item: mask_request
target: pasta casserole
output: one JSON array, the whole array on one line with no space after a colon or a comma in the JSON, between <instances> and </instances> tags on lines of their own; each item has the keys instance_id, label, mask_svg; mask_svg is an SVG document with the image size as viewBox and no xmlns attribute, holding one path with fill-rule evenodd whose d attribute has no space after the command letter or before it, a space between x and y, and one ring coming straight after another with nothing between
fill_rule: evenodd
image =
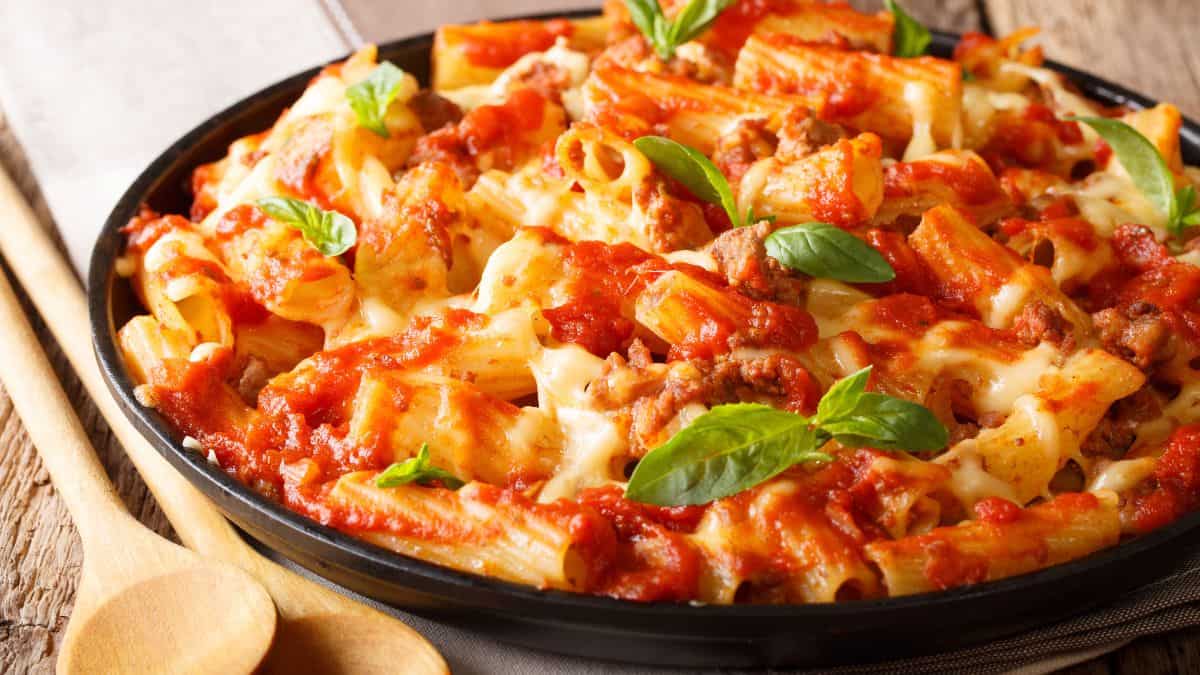
<instances>
[{"instance_id":1,"label":"pasta casserole","mask_svg":"<svg viewBox=\"0 0 1200 675\"><path fill-rule=\"evenodd\" d=\"M1085 556L1167 524L1200 506L1200 304L1199 172L1180 159L1181 113L1169 104L1138 110L1098 105L1045 65L1032 28L1001 38L967 33L947 59L926 55L930 34L892 2L879 14L810 0L610 0L598 17L441 26L434 40L430 88L368 47L322 70L271 128L232 142L225 157L194 169L190 213L159 214L146 207L126 226L127 246L118 265L146 308L117 334L140 403L161 413L188 447L262 495L323 524L409 557L518 584L632 600L707 603L818 603L929 592L1017 575Z\"/></svg>"}]
</instances>

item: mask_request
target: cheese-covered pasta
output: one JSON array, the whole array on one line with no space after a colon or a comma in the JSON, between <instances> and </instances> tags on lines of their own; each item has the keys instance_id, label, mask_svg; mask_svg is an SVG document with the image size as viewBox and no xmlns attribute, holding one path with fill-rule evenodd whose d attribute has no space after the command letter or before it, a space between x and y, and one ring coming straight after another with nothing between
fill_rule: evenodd
<instances>
[{"instance_id":1,"label":"cheese-covered pasta","mask_svg":"<svg viewBox=\"0 0 1200 675\"><path fill-rule=\"evenodd\" d=\"M400 554L515 583L643 601L810 603L904 595L997 579L1078 558L1174 520L1200 506L1200 242L1148 199L1110 145L1073 115L1121 118L1150 142L1181 195L1200 175L1180 158L1180 114L1167 103L1143 112L1105 108L1077 94L1020 41L968 34L950 58L892 56L892 17L809 0L741 0L669 50L643 35L621 1L609 0L601 17L443 26L433 43L433 90L378 59L373 46L323 70L271 129L233 142L225 159L195 169L190 215L142 212L128 224L123 270L147 310L118 331L140 403L158 410L200 452L268 499ZM630 477L728 404L763 404L811 425L812 453L711 498L655 505L634 499ZM945 434L936 450L883 443L887 430L820 434L818 404L836 382L868 367L868 400L917 403ZM639 140L647 135L687 146L673 166ZM873 265L867 277L839 276L836 266ZM712 168L700 185L679 163ZM668 21L688 3L662 2ZM742 469L767 461L760 447Z\"/></svg>"}]
</instances>

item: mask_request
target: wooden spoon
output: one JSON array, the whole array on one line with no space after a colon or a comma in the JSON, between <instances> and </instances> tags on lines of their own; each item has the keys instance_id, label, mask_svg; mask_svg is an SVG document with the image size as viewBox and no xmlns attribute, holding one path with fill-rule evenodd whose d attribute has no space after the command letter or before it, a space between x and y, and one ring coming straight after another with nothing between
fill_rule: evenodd
<instances>
[{"instance_id":1,"label":"wooden spoon","mask_svg":"<svg viewBox=\"0 0 1200 675\"><path fill-rule=\"evenodd\" d=\"M448 668L434 647L411 628L394 618L360 604L282 568L253 551L209 501L169 465L126 418L104 384L92 352L87 306L76 278L5 172L0 171L0 249L60 344L88 392L185 544L200 553L235 564L260 581L274 600L279 613L275 644L267 658L266 672L383 673L448 673Z\"/></svg>"},{"instance_id":2,"label":"wooden spoon","mask_svg":"<svg viewBox=\"0 0 1200 675\"><path fill-rule=\"evenodd\" d=\"M84 550L81 580L57 667L66 673L207 672L249 673L261 662L271 644L277 617L271 598L258 582L234 565L205 558L169 542L144 527L128 513L109 480L42 350L5 276L0 274L0 372L4 385L79 531Z\"/></svg>"}]
</instances>

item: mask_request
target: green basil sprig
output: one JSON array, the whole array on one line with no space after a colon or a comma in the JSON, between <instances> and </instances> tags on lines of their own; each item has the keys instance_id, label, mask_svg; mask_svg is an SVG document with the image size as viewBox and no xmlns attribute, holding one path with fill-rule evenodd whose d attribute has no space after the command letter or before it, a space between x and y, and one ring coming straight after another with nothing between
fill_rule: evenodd
<instances>
[{"instance_id":1,"label":"green basil sprig","mask_svg":"<svg viewBox=\"0 0 1200 675\"><path fill-rule=\"evenodd\" d=\"M811 222L778 229L770 234L764 242L767 253L786 267L800 271L813 277L834 279L851 283L881 283L895 279L895 271L879 252L858 238L831 224L820 222Z\"/></svg>"},{"instance_id":2,"label":"green basil sprig","mask_svg":"<svg viewBox=\"0 0 1200 675\"><path fill-rule=\"evenodd\" d=\"M414 482L422 485L426 485L435 480L439 481L448 489L455 490L466 484L451 473L430 464L428 443L422 443L418 451L417 456L391 465L377 475L375 483L377 487L382 488L396 487Z\"/></svg>"},{"instance_id":3,"label":"green basil sprig","mask_svg":"<svg viewBox=\"0 0 1200 675\"><path fill-rule=\"evenodd\" d=\"M728 181L718 168L704 155L695 149L665 137L657 136L644 136L635 140L634 145L661 171L684 185L693 195L702 200L722 207L734 228L762 221L774 222L777 216L756 214L750 207L744 217L739 213Z\"/></svg>"},{"instance_id":4,"label":"green basil sprig","mask_svg":"<svg viewBox=\"0 0 1200 675\"><path fill-rule=\"evenodd\" d=\"M663 506L697 505L730 496L764 482L798 463L833 460L819 449L831 439L851 447L869 446L887 450L928 451L946 447L949 432L928 409L915 403L864 390L872 368L868 367L834 384L821 400L814 419L761 404L741 403L716 406L641 459L630 478L624 495L631 500Z\"/></svg>"},{"instance_id":5,"label":"green basil sprig","mask_svg":"<svg viewBox=\"0 0 1200 675\"><path fill-rule=\"evenodd\" d=\"M893 0L884 0L885 7L894 16L893 45L893 55L900 57L916 57L925 54L932 39L930 31L912 17L900 6Z\"/></svg>"},{"instance_id":6,"label":"green basil sprig","mask_svg":"<svg viewBox=\"0 0 1200 675\"><path fill-rule=\"evenodd\" d=\"M330 257L340 255L356 244L357 236L355 224L350 218L336 211L326 211L302 200L284 197L269 197L256 201L257 206L270 217L299 230L306 241L323 254Z\"/></svg>"},{"instance_id":7,"label":"green basil sprig","mask_svg":"<svg viewBox=\"0 0 1200 675\"><path fill-rule=\"evenodd\" d=\"M634 144L658 169L684 185L693 195L702 200L722 207L735 228L746 224L740 216L728 181L718 168L703 154L691 147L662 136L644 136L635 140Z\"/></svg>"},{"instance_id":8,"label":"green basil sprig","mask_svg":"<svg viewBox=\"0 0 1200 675\"><path fill-rule=\"evenodd\" d=\"M830 435L840 443L852 447L870 447L886 450L901 450L915 452L937 450L945 447L948 441L948 431L927 408L911 401L865 390L872 367L867 367L835 383L819 402L815 422L819 430Z\"/></svg>"},{"instance_id":9,"label":"green basil sprig","mask_svg":"<svg viewBox=\"0 0 1200 675\"><path fill-rule=\"evenodd\" d=\"M1093 129L1110 147L1133 182L1150 203L1167 217L1167 230L1175 236L1181 235L1185 227L1200 225L1200 211L1196 207L1196 189L1190 185L1176 191L1173 175L1161 154L1152 142L1130 125L1120 120L1098 117L1072 117L1064 119L1084 123Z\"/></svg>"},{"instance_id":10,"label":"green basil sprig","mask_svg":"<svg viewBox=\"0 0 1200 675\"><path fill-rule=\"evenodd\" d=\"M347 88L345 93L351 107L355 113L359 125L385 138L391 136L384 122L388 108L399 92L405 72L390 62L384 61L375 67L365 79Z\"/></svg>"},{"instance_id":11,"label":"green basil sprig","mask_svg":"<svg viewBox=\"0 0 1200 675\"><path fill-rule=\"evenodd\" d=\"M657 0L624 0L634 23L646 38L661 59L667 61L673 57L677 47L697 37L709 28L719 15L732 4L734 0L692 0L678 13L673 21L666 18Z\"/></svg>"}]
</instances>

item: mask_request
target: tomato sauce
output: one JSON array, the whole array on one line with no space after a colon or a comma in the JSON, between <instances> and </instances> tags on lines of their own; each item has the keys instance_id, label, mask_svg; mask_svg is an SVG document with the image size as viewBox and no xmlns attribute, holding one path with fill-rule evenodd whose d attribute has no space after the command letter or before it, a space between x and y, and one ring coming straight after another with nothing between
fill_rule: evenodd
<instances>
[{"instance_id":1,"label":"tomato sauce","mask_svg":"<svg viewBox=\"0 0 1200 675\"><path fill-rule=\"evenodd\" d=\"M855 170L855 154L851 140L843 139L825 150L835 153L836 168L822 173L819 179L807 186L804 200L812 212L814 219L845 227L855 225L867 217L866 209L853 189Z\"/></svg>"},{"instance_id":2,"label":"tomato sauce","mask_svg":"<svg viewBox=\"0 0 1200 675\"><path fill-rule=\"evenodd\" d=\"M987 580L989 563L984 556L961 551L950 542L934 535L927 535L928 539L923 544L924 553L928 556L923 571L925 578L939 591L959 586L979 583Z\"/></svg>"},{"instance_id":3,"label":"tomato sauce","mask_svg":"<svg viewBox=\"0 0 1200 675\"><path fill-rule=\"evenodd\" d=\"M565 18L546 21L516 21L497 24L486 22L457 31L462 41L462 51L471 65L486 68L502 69L512 65L521 57L529 53L545 51L553 46L558 37L570 37L574 31L573 25Z\"/></svg>"},{"instance_id":4,"label":"tomato sauce","mask_svg":"<svg viewBox=\"0 0 1200 675\"><path fill-rule=\"evenodd\" d=\"M543 317L550 323L552 336L559 341L577 344L593 354L602 357L619 350L633 335L635 323L621 315L619 309L605 297L595 294L577 296L560 306L542 311Z\"/></svg>"},{"instance_id":5,"label":"tomato sauce","mask_svg":"<svg viewBox=\"0 0 1200 675\"><path fill-rule=\"evenodd\" d=\"M600 592L614 597L644 601L680 601L695 597L701 566L699 551L679 534L693 531L706 510L706 506L676 507L658 507L626 500L616 486L582 490L577 501L597 511L615 530L618 544L616 564L609 577L600 585Z\"/></svg>"},{"instance_id":6,"label":"tomato sauce","mask_svg":"<svg viewBox=\"0 0 1200 675\"><path fill-rule=\"evenodd\" d=\"M1192 424L1178 427L1168 439L1165 449L1159 459L1154 472L1155 487L1149 492L1135 497L1133 502L1134 526L1141 532L1147 532L1165 525L1200 506L1200 425Z\"/></svg>"},{"instance_id":7,"label":"tomato sauce","mask_svg":"<svg viewBox=\"0 0 1200 675\"><path fill-rule=\"evenodd\" d=\"M1000 222L999 229L1005 236L1010 238L1026 232L1047 237L1059 237L1068 241L1086 251L1094 251L1099 245L1099 240L1092 225L1083 219L1076 217L1045 218L1047 212L1043 211L1043 220L1033 221L1020 218L1010 218Z\"/></svg>"},{"instance_id":8,"label":"tomato sauce","mask_svg":"<svg viewBox=\"0 0 1200 675\"><path fill-rule=\"evenodd\" d=\"M143 254L150 248L164 235L174 230L192 231L192 225L187 219L177 215L161 215L151 209L143 203L137 216L133 218L120 230L126 237L126 249L128 253Z\"/></svg>"},{"instance_id":9,"label":"tomato sauce","mask_svg":"<svg viewBox=\"0 0 1200 675\"><path fill-rule=\"evenodd\" d=\"M714 46L729 55L735 55L754 31L755 26L769 14L786 13L795 6L790 0L738 0L718 17L711 28L710 39Z\"/></svg>"},{"instance_id":10,"label":"tomato sauce","mask_svg":"<svg viewBox=\"0 0 1200 675\"><path fill-rule=\"evenodd\" d=\"M546 100L534 89L518 89L512 93L504 104L481 106L468 113L461 122L458 129L461 138L470 152L476 155L488 149L515 143L522 134L539 128L542 124Z\"/></svg>"},{"instance_id":11,"label":"tomato sauce","mask_svg":"<svg viewBox=\"0 0 1200 675\"><path fill-rule=\"evenodd\" d=\"M816 341L816 324L808 313L798 307L748 298L727 285L723 278L692 265L672 263L626 243L611 245L593 240L564 244L564 264L570 280L568 289L570 300L543 312L556 339L577 344L599 356L606 356L622 347L632 335L634 303L648 285L669 271L682 273L717 291L728 303L719 310L696 298L684 297L678 300L686 304L689 317L700 326L671 349L671 359L709 358L729 351L734 340L757 346L800 350ZM552 241L562 239L547 231L545 236Z\"/></svg>"},{"instance_id":12,"label":"tomato sauce","mask_svg":"<svg viewBox=\"0 0 1200 675\"><path fill-rule=\"evenodd\" d=\"M974 507L974 511L977 518L982 521L994 524L1008 524L1017 521L1021 516L1023 511L1021 507L1012 501L998 497L988 497L976 503Z\"/></svg>"},{"instance_id":13,"label":"tomato sauce","mask_svg":"<svg viewBox=\"0 0 1200 675\"><path fill-rule=\"evenodd\" d=\"M926 264L909 245L905 236L899 232L877 229L867 230L864 240L880 253L893 269L896 275L894 280L879 284L860 284L856 286L880 296L884 296L896 293L910 293L923 296L933 294L934 280L931 272Z\"/></svg>"},{"instance_id":14,"label":"tomato sauce","mask_svg":"<svg viewBox=\"0 0 1200 675\"><path fill-rule=\"evenodd\" d=\"M528 153L537 152L539 144L531 139L530 135L541 128L544 122L547 100L533 88L521 88L512 92L504 103L496 105L482 105L470 111L457 124L447 125L437 130L419 137L410 162L419 161L442 161L454 165L468 164L473 166L475 158L486 153L492 153L491 166L504 170L511 169L518 159Z\"/></svg>"},{"instance_id":15,"label":"tomato sauce","mask_svg":"<svg viewBox=\"0 0 1200 675\"><path fill-rule=\"evenodd\" d=\"M232 239L248 231L260 229L267 223L268 218L264 212L253 204L239 204L225 213L216 223L215 232L219 240L227 240Z\"/></svg>"},{"instance_id":16,"label":"tomato sauce","mask_svg":"<svg viewBox=\"0 0 1200 675\"><path fill-rule=\"evenodd\" d=\"M934 184L949 188L967 205L979 205L1005 199L1005 195L994 175L986 166L976 161L967 160L961 165L937 161L898 162L884 168L884 199L907 197L917 192L922 184Z\"/></svg>"},{"instance_id":17,"label":"tomato sauce","mask_svg":"<svg viewBox=\"0 0 1200 675\"><path fill-rule=\"evenodd\" d=\"M1044 105L1033 103L1022 113L1009 111L996 115L995 129L987 144L980 152L996 174L1012 164L1032 168L1050 168L1058 158L1057 148L1061 145L1075 145L1083 142L1082 132L1077 122L1060 120Z\"/></svg>"},{"instance_id":18,"label":"tomato sauce","mask_svg":"<svg viewBox=\"0 0 1200 675\"><path fill-rule=\"evenodd\" d=\"M218 207L216 195L218 163L211 163L199 166L193 171L191 179L191 190L193 198L190 214L191 220L198 222Z\"/></svg>"},{"instance_id":19,"label":"tomato sauce","mask_svg":"<svg viewBox=\"0 0 1200 675\"><path fill-rule=\"evenodd\" d=\"M929 298L911 294L897 294L884 297L871 305L869 319L872 323L892 328L916 337L922 336L936 323L943 318L944 312L940 311Z\"/></svg>"}]
</instances>

